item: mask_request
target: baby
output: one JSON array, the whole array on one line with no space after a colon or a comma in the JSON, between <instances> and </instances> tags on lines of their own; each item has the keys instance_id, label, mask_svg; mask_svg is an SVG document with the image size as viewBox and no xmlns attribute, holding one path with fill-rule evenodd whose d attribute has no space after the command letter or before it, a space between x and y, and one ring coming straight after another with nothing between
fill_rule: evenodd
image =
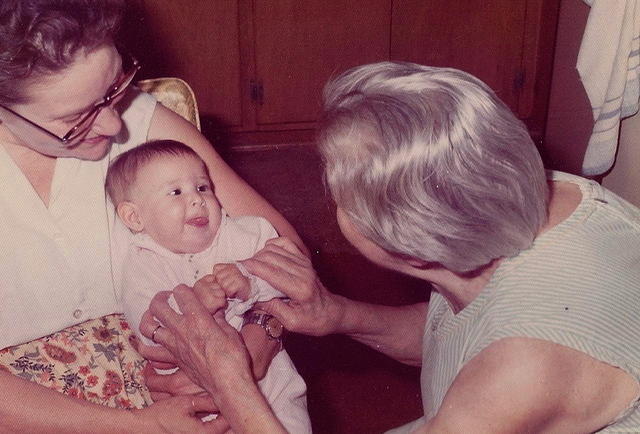
<instances>
[{"instance_id":1,"label":"baby","mask_svg":"<svg viewBox=\"0 0 640 434\"><path fill-rule=\"evenodd\" d=\"M228 297L225 315L228 322L242 333L253 359L259 351L259 342L255 341L255 325L252 333L245 332L252 327L243 328L243 324L259 324L271 339L280 339L279 330L270 327L268 316L250 310L254 303L284 296L264 281L248 274L242 265L236 262L250 257L263 247L266 241L277 236L276 230L264 219L259 217L245 217L231 218L224 212L214 194L213 186L204 162L192 149L182 143L170 140L147 142L119 156L110 166L106 180L106 189L120 219L134 234L125 259L122 280L122 300L125 316L144 343L153 344L139 333L139 322L156 292L172 289L181 283L191 286L203 276L213 288L220 287ZM311 431L306 405L306 386L286 352L282 350L276 354L259 385L274 411L289 432L302 433Z\"/></svg>"}]
</instances>

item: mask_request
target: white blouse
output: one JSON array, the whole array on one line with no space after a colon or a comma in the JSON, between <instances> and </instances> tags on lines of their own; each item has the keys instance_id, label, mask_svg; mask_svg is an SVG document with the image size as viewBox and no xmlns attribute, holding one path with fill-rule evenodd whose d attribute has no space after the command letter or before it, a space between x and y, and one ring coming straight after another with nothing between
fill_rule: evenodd
<instances>
[{"instance_id":1,"label":"white blouse","mask_svg":"<svg viewBox=\"0 0 640 434\"><path fill-rule=\"evenodd\" d=\"M58 158L52 182L49 209L45 206L29 182L1 145L0 148L0 264L0 349L30 341L87 320L120 311L117 301L114 279L119 278L120 264L112 263L111 234L119 237L128 236L122 226L114 226L116 221L113 207L106 198L104 187L105 177L109 162L119 154L145 141L156 103L151 95L131 91L130 104L123 114L123 130L116 140L108 156L99 161L87 161L71 158Z\"/></svg>"}]
</instances>

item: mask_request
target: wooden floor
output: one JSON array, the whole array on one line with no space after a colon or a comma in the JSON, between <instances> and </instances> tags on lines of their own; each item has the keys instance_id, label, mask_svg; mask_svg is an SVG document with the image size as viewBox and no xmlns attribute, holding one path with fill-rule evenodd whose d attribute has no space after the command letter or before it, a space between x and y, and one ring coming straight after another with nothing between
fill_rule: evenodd
<instances>
[{"instance_id":1,"label":"wooden floor","mask_svg":"<svg viewBox=\"0 0 640 434\"><path fill-rule=\"evenodd\" d=\"M427 290L421 282L378 268L360 256L343 238L335 220L335 207L327 195L322 180L321 163L313 145L296 145L249 151L233 151L223 154L229 163L294 225L312 253L313 261L321 279L330 290L356 299L390 305L404 304L426 299ZM362 345L341 336L318 338L290 334L285 345L308 386L308 403L315 433L378 433L412 420L421 415L418 369L402 365Z\"/></svg>"}]
</instances>

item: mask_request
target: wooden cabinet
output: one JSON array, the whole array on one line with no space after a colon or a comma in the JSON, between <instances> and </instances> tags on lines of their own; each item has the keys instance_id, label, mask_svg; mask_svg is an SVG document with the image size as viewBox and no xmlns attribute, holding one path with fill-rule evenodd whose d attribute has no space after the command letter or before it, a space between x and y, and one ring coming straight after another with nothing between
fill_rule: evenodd
<instances>
[{"instance_id":1,"label":"wooden cabinet","mask_svg":"<svg viewBox=\"0 0 640 434\"><path fill-rule=\"evenodd\" d=\"M222 126L239 126L243 125L240 59L240 52L238 4L237 0L153 0L130 0L130 12L126 17L130 22L123 26L128 32L123 43L143 62L142 76L147 77L174 76L182 78L194 88L201 113L215 117Z\"/></svg>"},{"instance_id":2,"label":"wooden cabinet","mask_svg":"<svg viewBox=\"0 0 640 434\"><path fill-rule=\"evenodd\" d=\"M521 67L527 0L469 0L462 2L454 2L446 0L394 0L393 7L391 58L410 61L427 65L452 67L464 70L482 79L497 92L501 99L513 108L517 108L520 94Z\"/></svg>"},{"instance_id":3,"label":"wooden cabinet","mask_svg":"<svg viewBox=\"0 0 640 434\"><path fill-rule=\"evenodd\" d=\"M256 0L254 12L255 38L255 76L262 86L264 95L256 110L256 125L291 124L316 121L321 105L321 90L328 78L353 66L388 58L389 48L389 0L308 1L292 0Z\"/></svg>"},{"instance_id":4,"label":"wooden cabinet","mask_svg":"<svg viewBox=\"0 0 640 434\"><path fill-rule=\"evenodd\" d=\"M486 82L509 107L526 122L534 138L541 138L544 130L559 4L559 0L466 0L462 1L440 0L393 0L390 59L403 60L429 65L453 67L469 72Z\"/></svg>"},{"instance_id":5,"label":"wooden cabinet","mask_svg":"<svg viewBox=\"0 0 640 434\"><path fill-rule=\"evenodd\" d=\"M542 137L545 118L559 0L206 0L132 0L132 19L140 22L134 34L127 35L127 42L148 66L145 71L146 76L175 75L187 80L194 89L199 102L205 128L227 132L233 141L244 143L273 142L310 138L321 107L321 88L329 78L354 65L392 59L463 69L486 81L529 127L535 138Z\"/></svg>"}]
</instances>

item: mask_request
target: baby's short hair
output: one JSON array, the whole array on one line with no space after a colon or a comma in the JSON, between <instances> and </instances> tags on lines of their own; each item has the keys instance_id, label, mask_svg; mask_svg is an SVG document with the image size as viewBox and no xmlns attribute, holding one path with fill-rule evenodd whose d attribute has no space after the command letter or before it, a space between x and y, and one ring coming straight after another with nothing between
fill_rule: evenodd
<instances>
[{"instance_id":1,"label":"baby's short hair","mask_svg":"<svg viewBox=\"0 0 640 434\"><path fill-rule=\"evenodd\" d=\"M150 163L162 157L173 156L173 157L190 156L194 157L201 161L201 157L191 148L181 142L173 140L156 140L147 142L120 155L111 163L106 176L105 187L108 195L116 208L122 201L129 200L129 195L132 187L136 181L140 169ZM207 170L204 161L202 163Z\"/></svg>"},{"instance_id":2,"label":"baby's short hair","mask_svg":"<svg viewBox=\"0 0 640 434\"><path fill-rule=\"evenodd\" d=\"M319 147L326 165L325 179L337 204L364 236L388 251L438 263L453 271L462 273L474 270L499 257L515 255L518 251L528 248L547 218L547 185L542 161L526 128L488 86L469 74L455 69L430 67L409 63L384 62L353 68L331 82L325 88L325 113L319 136Z\"/></svg>"}]
</instances>

